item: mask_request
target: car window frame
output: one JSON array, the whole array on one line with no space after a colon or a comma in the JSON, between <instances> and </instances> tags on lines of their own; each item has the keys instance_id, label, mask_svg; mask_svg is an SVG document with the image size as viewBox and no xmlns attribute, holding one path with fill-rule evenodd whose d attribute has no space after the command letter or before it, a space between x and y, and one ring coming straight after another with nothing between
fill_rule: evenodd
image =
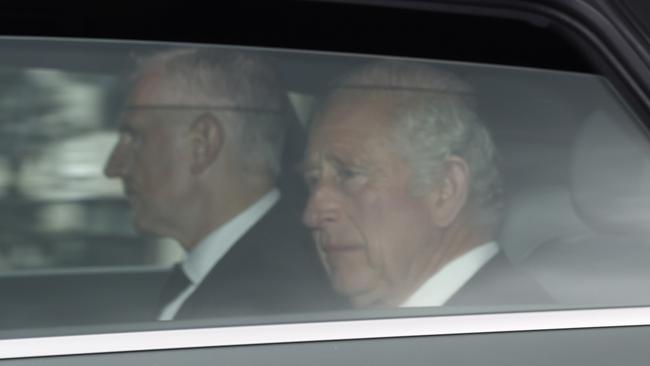
<instances>
[{"instance_id":1,"label":"car window frame","mask_svg":"<svg viewBox=\"0 0 650 366\"><path fill-rule=\"evenodd\" d=\"M568 310L444 316L417 317L402 319L384 319L297 323L291 324L259 325L124 332L88 335L32 337L0 340L0 359L10 359L78 354L111 353L131 351L284 343L377 338L410 337L415 336L507 332L536 330L642 326L650 325L650 306L597 309ZM634 36L621 34L620 28L602 12L602 8L584 1L567 2L559 1L532 2L498 1L466 1L454 3L441 1L399 3L392 1L352 1L359 4L419 9L429 11L504 17L536 22L549 21L573 36L579 47L589 55L604 76L611 80L615 87L645 121L650 120L650 72L647 63L635 49Z\"/></svg>"}]
</instances>

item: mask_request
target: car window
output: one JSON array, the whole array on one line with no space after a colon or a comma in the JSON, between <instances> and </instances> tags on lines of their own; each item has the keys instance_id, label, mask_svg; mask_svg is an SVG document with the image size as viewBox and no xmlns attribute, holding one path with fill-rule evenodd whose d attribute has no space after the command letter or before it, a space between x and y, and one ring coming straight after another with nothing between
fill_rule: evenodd
<instances>
[{"instance_id":1,"label":"car window","mask_svg":"<svg viewBox=\"0 0 650 366\"><path fill-rule=\"evenodd\" d=\"M3 195L8 213L6 225L12 231L5 231L7 240L3 244L3 270L30 270L48 268L142 264L153 261L147 259L147 244L134 236L129 228L121 198L121 189L118 183L104 178L101 163L116 139L115 132L108 129L110 93L114 90L118 79L116 75L91 73L83 70L71 70L43 67L22 67L10 66L2 69L3 87L2 93L4 150L3 155ZM106 245L112 246L109 252L101 252Z\"/></svg>"},{"instance_id":2,"label":"car window","mask_svg":"<svg viewBox=\"0 0 650 366\"><path fill-rule=\"evenodd\" d=\"M487 64L239 47L29 39L1 41L0 48L14 57L0 66L0 186L3 229L0 244L0 327L6 336L99 332L117 328L135 330L223 324L234 325L288 322L645 305L650 244L646 238L648 149L646 131L607 80L595 74Z\"/></svg>"}]
</instances>

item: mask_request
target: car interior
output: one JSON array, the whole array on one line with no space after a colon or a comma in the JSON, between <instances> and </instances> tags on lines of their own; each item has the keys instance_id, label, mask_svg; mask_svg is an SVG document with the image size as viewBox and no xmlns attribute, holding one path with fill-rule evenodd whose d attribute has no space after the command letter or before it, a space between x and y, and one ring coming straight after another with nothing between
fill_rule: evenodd
<instances>
[{"instance_id":1,"label":"car interior","mask_svg":"<svg viewBox=\"0 0 650 366\"><path fill-rule=\"evenodd\" d=\"M646 223L650 212L648 144L646 132L609 84L598 76L572 72L439 61L434 66L449 69L472 83L477 91L480 116L491 132L499 150L506 195L504 214L498 242L511 261L533 275L557 302L559 308L569 307L630 306L647 304L650 297L645 289L650 277L650 247ZM60 202L61 198L26 198L20 186L5 191L0 210L7 233L0 249L4 251L31 240L47 253L57 255L50 247L56 241L85 253L76 260L7 266L0 273L0 329L10 337L12 330L138 321L160 288L171 259L163 261L151 254L161 244L150 238L140 238L127 227L127 208L120 196L113 195L70 199L85 207L85 213L111 211L112 215L96 215L99 219L114 220L110 227L122 225L122 230L93 232L75 231L48 233L29 221L13 226L9 223L37 217L43 206ZM0 45L3 55L0 67L21 83L11 70L44 69L83 75L99 75L114 79L108 85L101 123L91 129L115 131L114 121L121 95L118 77L127 74L133 54L144 54L168 45L109 42L44 41L4 40ZM297 115L286 152L286 165L291 165L300 159L310 108L335 77L368 61L373 57L318 53L270 51L296 103ZM38 123L32 124L33 132L12 128L10 119L3 119L1 138L16 172L26 163L21 144L46 145L64 137L37 133ZM16 89L0 87L0 106L7 105ZM26 98L13 102L24 108L35 109ZM304 187L293 185L285 189L304 195ZM70 134L83 134L89 131L71 128Z\"/></svg>"}]
</instances>

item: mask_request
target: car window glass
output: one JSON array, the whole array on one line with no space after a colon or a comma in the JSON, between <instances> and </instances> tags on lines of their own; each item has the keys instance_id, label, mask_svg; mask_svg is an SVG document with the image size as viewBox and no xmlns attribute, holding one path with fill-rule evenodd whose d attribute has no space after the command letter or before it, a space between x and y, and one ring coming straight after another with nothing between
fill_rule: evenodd
<instances>
[{"instance_id":1,"label":"car window glass","mask_svg":"<svg viewBox=\"0 0 650 366\"><path fill-rule=\"evenodd\" d=\"M594 74L493 65L249 48L112 42L2 40L0 49L15 56L0 65L0 216L4 225L0 238L0 328L8 334L43 334L65 328L74 333L108 329L174 328L186 324L244 324L381 317L647 305L650 250L647 235L649 148L645 129L606 80Z\"/></svg>"}]
</instances>

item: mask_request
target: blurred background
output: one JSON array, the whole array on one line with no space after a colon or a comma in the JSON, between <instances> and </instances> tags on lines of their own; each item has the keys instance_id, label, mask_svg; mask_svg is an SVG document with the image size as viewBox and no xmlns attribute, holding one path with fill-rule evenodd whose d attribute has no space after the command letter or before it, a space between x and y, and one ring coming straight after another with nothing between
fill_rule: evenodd
<instances>
[{"instance_id":1,"label":"blurred background","mask_svg":"<svg viewBox=\"0 0 650 366\"><path fill-rule=\"evenodd\" d=\"M174 241L140 237L132 230L130 213L119 180L103 177L103 166L117 138L114 118L117 107L118 75L83 73L49 68L25 67L0 67L0 203L0 271L5 271L70 267L164 264L178 260L183 252Z\"/></svg>"}]
</instances>

